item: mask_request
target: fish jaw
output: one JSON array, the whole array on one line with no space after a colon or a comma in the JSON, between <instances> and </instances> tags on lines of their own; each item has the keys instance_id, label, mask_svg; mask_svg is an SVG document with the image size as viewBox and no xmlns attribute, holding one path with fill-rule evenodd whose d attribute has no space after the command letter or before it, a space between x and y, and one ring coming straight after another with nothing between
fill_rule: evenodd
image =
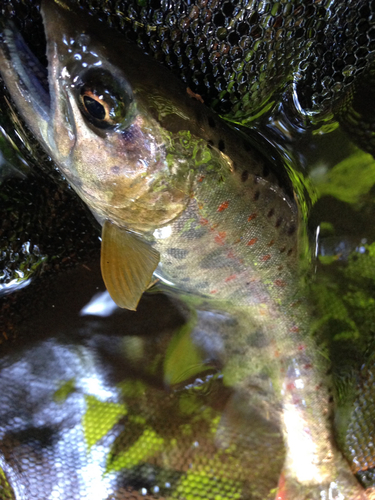
<instances>
[{"instance_id":1,"label":"fish jaw","mask_svg":"<svg viewBox=\"0 0 375 500\"><path fill-rule=\"evenodd\" d=\"M9 24L1 26L0 50L0 61L1 75L17 108L28 125L31 131L48 152L49 148L46 138L48 135L48 124L51 118L50 111L50 97L47 88L41 84L40 79L30 77L26 67L27 64L33 64L42 74L45 73L45 69L30 51L24 41L15 28L13 24ZM46 82L47 75L44 76Z\"/></svg>"},{"instance_id":2,"label":"fish jaw","mask_svg":"<svg viewBox=\"0 0 375 500\"><path fill-rule=\"evenodd\" d=\"M171 143L170 133L164 129L144 106L130 85L118 64L111 64L111 58L106 49L100 42L94 42L82 16L76 21L73 13L65 9L63 3L43 2L42 11L47 41L48 89L41 86L31 67L36 67L47 76L47 72L29 50L14 26L10 24L3 29L0 50L1 73L15 103L30 129L101 224L108 219L127 229L138 232L147 232L168 223L185 209L190 200L192 183L191 160L186 154L179 158L180 171L176 171L168 156ZM111 126L102 128L91 122L82 112L82 97L80 93L87 83L86 78L100 78L103 73L115 90L110 97L120 103L115 110ZM131 50L133 46L124 42L123 52ZM122 114L115 115L122 105Z\"/></svg>"}]
</instances>

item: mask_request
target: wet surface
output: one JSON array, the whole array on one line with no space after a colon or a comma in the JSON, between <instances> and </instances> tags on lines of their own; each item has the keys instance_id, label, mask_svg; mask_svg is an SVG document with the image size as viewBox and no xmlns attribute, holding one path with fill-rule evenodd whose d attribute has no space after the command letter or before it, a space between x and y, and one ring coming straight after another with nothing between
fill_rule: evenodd
<instances>
[{"instance_id":1,"label":"wet surface","mask_svg":"<svg viewBox=\"0 0 375 500\"><path fill-rule=\"evenodd\" d=\"M265 499L276 488L284 457L279 407L271 397L258 406L253 402L265 386L259 380L239 389L223 382L223 369L228 360L223 356L222 339L214 331L221 328L230 333L234 327L227 317L199 315L199 329L193 327L189 308L162 294L146 294L136 313L119 310L107 295L100 276L98 228L85 209L30 138L2 95L0 182L1 237L0 354L0 498L50 499L171 498L175 499ZM323 119L305 113L306 103L319 105L328 95L304 95L301 81L298 89L284 95L279 106L255 122L256 130L269 145L272 157L280 154L294 187L310 243L303 257L311 311L310 334L317 343L317 351L329 360L332 381L332 436L364 487L374 488L374 405L373 376L375 260L374 209L375 163L371 155L360 151L333 115ZM259 331L251 337L252 348L268 349L268 339ZM194 88L203 94L207 82ZM311 70L303 78L312 78Z\"/></svg>"}]
</instances>

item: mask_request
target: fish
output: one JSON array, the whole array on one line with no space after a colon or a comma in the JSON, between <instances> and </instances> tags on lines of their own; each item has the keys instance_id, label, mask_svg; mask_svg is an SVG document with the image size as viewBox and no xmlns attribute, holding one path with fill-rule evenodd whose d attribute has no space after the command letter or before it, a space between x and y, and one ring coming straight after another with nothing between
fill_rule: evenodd
<instances>
[{"instance_id":1,"label":"fish","mask_svg":"<svg viewBox=\"0 0 375 500\"><path fill-rule=\"evenodd\" d=\"M3 22L0 44L0 73L14 102L31 131L102 226L101 245L101 270L108 292L119 307L135 310L144 291L157 279L168 293L183 301L195 316L194 335L220 346L217 356L222 364L225 383L248 398L248 404L266 421L278 417L285 441L286 459L276 490L276 499L311 500L326 498L365 499L365 494L333 441L329 410L329 391L324 357L319 355L308 333L308 308L300 290L299 256L302 226L298 205L291 187L250 139L224 122L178 79L132 44L67 3L44 0L42 10L47 46L48 73L33 55L11 22ZM234 326L229 329L220 325L219 317L231 318ZM215 321L215 329L204 338L204 328L208 321ZM226 418L237 412L234 400L228 404Z\"/></svg>"}]
</instances>

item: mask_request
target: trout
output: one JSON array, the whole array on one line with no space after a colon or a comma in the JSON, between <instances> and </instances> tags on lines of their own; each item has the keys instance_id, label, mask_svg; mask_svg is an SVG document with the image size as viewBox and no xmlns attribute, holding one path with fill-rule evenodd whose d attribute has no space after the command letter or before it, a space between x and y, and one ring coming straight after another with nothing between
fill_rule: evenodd
<instances>
[{"instance_id":1,"label":"trout","mask_svg":"<svg viewBox=\"0 0 375 500\"><path fill-rule=\"evenodd\" d=\"M355 500L367 498L334 443L329 415L329 395L325 364L308 335L308 313L299 289L299 235L301 224L297 205L290 187L249 139L225 123L175 77L132 44L68 4L46 0L41 4L47 45L48 73L27 47L21 36L10 22L3 22L0 49L0 71L12 98L31 131L102 226L101 270L107 290L118 306L135 310L142 295L156 276L168 292L184 301L196 314L195 335L203 330L207 322L215 324L205 342L219 342L218 357L222 363L225 383L247 397L250 405L263 420L277 422L283 432L286 456L275 498L292 500L339 499ZM257 494L256 484L251 498L272 498L273 492ZM234 326L228 329L223 317L231 320ZM236 412L233 403L228 412Z\"/></svg>"}]
</instances>

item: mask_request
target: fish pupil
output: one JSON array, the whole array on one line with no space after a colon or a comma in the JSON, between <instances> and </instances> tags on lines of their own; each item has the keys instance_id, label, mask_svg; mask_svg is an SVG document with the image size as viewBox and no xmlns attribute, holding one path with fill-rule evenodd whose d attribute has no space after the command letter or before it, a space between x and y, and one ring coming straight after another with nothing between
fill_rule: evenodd
<instances>
[{"instance_id":1,"label":"fish pupil","mask_svg":"<svg viewBox=\"0 0 375 500\"><path fill-rule=\"evenodd\" d=\"M104 106L96 100L88 96L84 96L83 98L85 107L88 113L94 118L98 120L102 120L104 119L106 114Z\"/></svg>"}]
</instances>

